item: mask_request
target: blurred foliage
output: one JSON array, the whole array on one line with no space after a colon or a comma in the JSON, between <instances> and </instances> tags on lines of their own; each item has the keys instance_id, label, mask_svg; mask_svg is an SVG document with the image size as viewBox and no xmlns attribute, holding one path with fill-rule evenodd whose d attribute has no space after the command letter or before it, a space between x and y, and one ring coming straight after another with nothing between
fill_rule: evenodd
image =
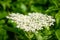
<instances>
[{"instance_id":1,"label":"blurred foliage","mask_svg":"<svg viewBox=\"0 0 60 40\"><path fill-rule=\"evenodd\" d=\"M60 0L0 0L0 40L60 40ZM12 23L11 20L6 19L6 17L9 13L14 12L14 13L22 13L22 14L27 14L28 12L41 12L41 13L47 14L53 16L56 19L56 21L54 26L51 26L51 28L49 30L43 30L43 31L40 31L40 33L35 33L35 35L32 34L30 38L32 39L28 39L29 37L26 36L27 34L25 34L25 32L23 32L24 31L16 28L15 28L16 23ZM47 35L48 35L48 38L47 38ZM29 34L28 34L29 35ZM36 36L35 35L36 35ZM37 35L38 35L38 36ZM40 35L40 36L39 36Z\"/></svg>"}]
</instances>

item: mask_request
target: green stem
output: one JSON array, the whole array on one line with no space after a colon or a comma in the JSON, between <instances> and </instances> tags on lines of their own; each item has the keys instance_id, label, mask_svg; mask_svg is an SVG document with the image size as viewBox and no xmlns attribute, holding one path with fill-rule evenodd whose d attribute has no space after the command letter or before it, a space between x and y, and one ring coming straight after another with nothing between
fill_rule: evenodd
<instances>
[{"instance_id":1,"label":"green stem","mask_svg":"<svg viewBox=\"0 0 60 40\"><path fill-rule=\"evenodd\" d=\"M41 35L42 34L36 33L35 34L35 35L37 39L38 40L43 40L43 39Z\"/></svg>"},{"instance_id":2,"label":"green stem","mask_svg":"<svg viewBox=\"0 0 60 40\"><path fill-rule=\"evenodd\" d=\"M16 35L16 32L15 34L15 40L19 40L18 39Z\"/></svg>"},{"instance_id":3,"label":"green stem","mask_svg":"<svg viewBox=\"0 0 60 40\"><path fill-rule=\"evenodd\" d=\"M28 39L31 40L31 38Z\"/></svg>"},{"instance_id":4,"label":"green stem","mask_svg":"<svg viewBox=\"0 0 60 40\"><path fill-rule=\"evenodd\" d=\"M30 33L28 33L29 38L28 36L29 40L31 40L30 35Z\"/></svg>"},{"instance_id":5,"label":"green stem","mask_svg":"<svg viewBox=\"0 0 60 40\"><path fill-rule=\"evenodd\" d=\"M27 35L25 32L25 34L28 39L28 40L32 40L31 39L30 35L31 37L30 32L27 32Z\"/></svg>"}]
</instances>

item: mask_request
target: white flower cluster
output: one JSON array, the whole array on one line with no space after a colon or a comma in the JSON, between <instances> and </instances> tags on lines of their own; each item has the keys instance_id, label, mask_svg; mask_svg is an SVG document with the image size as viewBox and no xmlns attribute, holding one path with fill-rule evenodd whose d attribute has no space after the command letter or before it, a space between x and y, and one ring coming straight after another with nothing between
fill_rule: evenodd
<instances>
[{"instance_id":1,"label":"white flower cluster","mask_svg":"<svg viewBox=\"0 0 60 40\"><path fill-rule=\"evenodd\" d=\"M43 27L45 27L50 26L55 24L53 24L55 21L56 20L51 17L53 16L44 15L46 14L36 13L28 13L28 15L25 15L17 13L16 14L14 13L10 14L8 14L10 15L6 17L13 20L12 21L16 22L17 24L17 28L19 28L23 29L28 32L29 31L35 32L35 31L43 29Z\"/></svg>"}]
</instances>

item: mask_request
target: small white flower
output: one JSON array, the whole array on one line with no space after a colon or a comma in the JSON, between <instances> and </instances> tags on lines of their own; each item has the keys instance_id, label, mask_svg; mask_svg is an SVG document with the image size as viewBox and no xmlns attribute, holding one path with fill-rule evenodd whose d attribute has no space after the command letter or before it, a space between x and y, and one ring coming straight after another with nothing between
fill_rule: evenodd
<instances>
[{"instance_id":1,"label":"small white flower","mask_svg":"<svg viewBox=\"0 0 60 40\"><path fill-rule=\"evenodd\" d=\"M44 28L42 27L47 27L55 24L52 24L55 22L55 18L54 20L52 16L44 15L46 14L36 13L28 13L28 15L25 15L17 13L16 14L14 13L10 14L8 14L10 15L6 17L13 20L11 21L15 21L17 24L17 26L15 27L19 28L24 29L22 30L29 32L27 31L31 31L34 32L38 30L42 30Z\"/></svg>"}]
</instances>

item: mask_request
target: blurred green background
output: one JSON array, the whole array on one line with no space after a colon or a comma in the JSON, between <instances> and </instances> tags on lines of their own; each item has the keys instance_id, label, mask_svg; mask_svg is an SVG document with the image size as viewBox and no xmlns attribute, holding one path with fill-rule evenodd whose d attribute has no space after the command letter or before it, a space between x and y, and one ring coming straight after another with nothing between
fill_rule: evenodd
<instances>
[{"instance_id":1,"label":"blurred green background","mask_svg":"<svg viewBox=\"0 0 60 40\"><path fill-rule=\"evenodd\" d=\"M13 25L10 21L11 20L6 19L6 16L10 13L14 12L15 13L19 13L26 14L30 12L40 12L44 14L47 14L53 16L56 20L55 24L54 22L55 25L51 27L51 32L52 30L51 37L46 40L60 40L60 0L0 0L0 40L28 40L26 36L25 38L25 36L23 32L24 31L19 30L21 31L19 31L15 28L12 27L15 26L15 22ZM33 39L35 38L35 36L32 40L35 40L37 39ZM45 31L45 33L49 33L47 32ZM21 35L18 35L19 34Z\"/></svg>"}]
</instances>

